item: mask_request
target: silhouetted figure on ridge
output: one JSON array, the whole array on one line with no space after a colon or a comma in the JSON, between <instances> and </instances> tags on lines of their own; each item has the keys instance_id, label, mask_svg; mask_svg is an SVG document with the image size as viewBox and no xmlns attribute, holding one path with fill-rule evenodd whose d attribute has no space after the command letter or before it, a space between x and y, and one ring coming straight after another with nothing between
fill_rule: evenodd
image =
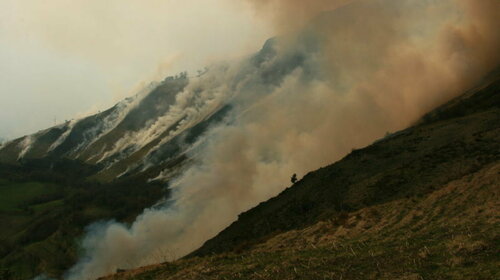
<instances>
[{"instance_id":1,"label":"silhouetted figure on ridge","mask_svg":"<svg viewBox=\"0 0 500 280\"><path fill-rule=\"evenodd\" d=\"M294 185L297 181L297 175L294 173L291 178L291 181Z\"/></svg>"}]
</instances>

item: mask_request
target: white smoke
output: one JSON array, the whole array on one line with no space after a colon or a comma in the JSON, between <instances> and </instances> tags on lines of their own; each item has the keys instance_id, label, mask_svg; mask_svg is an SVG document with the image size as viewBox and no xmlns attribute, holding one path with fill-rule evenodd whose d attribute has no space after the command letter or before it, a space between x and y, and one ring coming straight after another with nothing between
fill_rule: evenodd
<instances>
[{"instance_id":1,"label":"white smoke","mask_svg":"<svg viewBox=\"0 0 500 280\"><path fill-rule=\"evenodd\" d=\"M32 148L32 146L36 139L37 135L35 134L36 135L31 135L25 136L21 142L19 142L18 147L20 148L20 152L18 156L18 160L24 158L24 157L28 151Z\"/></svg>"},{"instance_id":2,"label":"white smoke","mask_svg":"<svg viewBox=\"0 0 500 280\"><path fill-rule=\"evenodd\" d=\"M60 135L56 141L52 144L51 145L47 151L48 152L50 152L63 143L66 139L68 137L77 121L73 120L70 120L68 123L64 124L65 130L66 128L65 132Z\"/></svg>"},{"instance_id":3,"label":"white smoke","mask_svg":"<svg viewBox=\"0 0 500 280\"><path fill-rule=\"evenodd\" d=\"M277 45L278 57L265 62L260 69L241 64L243 77L236 74L215 76L210 79L200 79L197 83L213 83L202 87L214 89L213 93L203 97L214 100L206 112L213 110L224 100L229 100L234 109L223 124L212 128L200 139L196 149L191 155L197 162L172 183L172 196L168 207L146 209L131 226L113 222L92 226L83 243L87 255L68 273L68 279L92 279L115 271L119 268L130 268L177 258L189 253L235 220L238 214L275 195L288 186L287 181L292 173L304 174L339 159L352 149L366 146L389 131L396 131L413 123L427 111L458 94L499 62L498 54L487 55L490 50L498 50L498 36L491 35L491 24L498 15L498 1L424 1L412 0L400 1L378 0L359 2L355 5L347 6L337 13L334 26L311 27L324 38L319 52L310 54L304 63L270 86L257 78L270 73L280 55L303 47L302 37L283 40ZM366 19L362 24L354 19ZM233 85L237 76L239 83Z\"/></svg>"},{"instance_id":4,"label":"white smoke","mask_svg":"<svg viewBox=\"0 0 500 280\"><path fill-rule=\"evenodd\" d=\"M152 153L164 144L190 127L211 115L225 103L230 96L230 92L224 89L225 85L212 83L212 72L222 75L224 72L220 71L221 65L213 65L215 69L200 77L194 77L182 92L177 94L174 103L168 108L167 113L154 120L139 131L131 131L118 140L111 149L104 153L98 161L98 163L112 156L121 152L130 147L130 143L134 143L134 146L127 153L132 153L142 148L168 131L168 135L164 136L160 142L154 147L149 150L148 154ZM177 126L173 129L170 128L177 123ZM107 168L112 167L111 163Z\"/></svg>"}]
</instances>

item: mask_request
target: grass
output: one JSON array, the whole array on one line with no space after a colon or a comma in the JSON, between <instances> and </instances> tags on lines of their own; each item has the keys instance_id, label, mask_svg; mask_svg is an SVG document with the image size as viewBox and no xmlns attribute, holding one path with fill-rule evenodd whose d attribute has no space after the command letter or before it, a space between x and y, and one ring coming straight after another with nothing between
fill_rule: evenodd
<instances>
[{"instance_id":1,"label":"grass","mask_svg":"<svg viewBox=\"0 0 500 280\"><path fill-rule=\"evenodd\" d=\"M114 275L109 279L132 279L139 280L162 279L321 279L482 279L496 279L500 275L499 258L495 256L495 247L491 245L494 241L495 235L473 236L467 239L468 244L480 244L470 246L464 250L449 250L448 244L455 242L450 235L447 239L438 239L423 235L415 235L399 240L380 240L376 239L363 241L349 240L300 249L288 248L277 251L263 251L244 254L233 254L229 253L217 255L211 257L195 258L164 264L156 267L144 268L144 272L134 275L126 272ZM454 229L465 234L466 229ZM471 241L475 238L481 241Z\"/></svg>"},{"instance_id":2,"label":"grass","mask_svg":"<svg viewBox=\"0 0 500 280\"><path fill-rule=\"evenodd\" d=\"M42 239L33 243L28 241L28 237L40 235L40 231L43 231L45 225L41 224L38 227L37 223L42 220L45 213L49 213L61 210L64 204L64 200L60 198L65 192L64 188L59 185L52 183L33 181L22 182L2 179L0 181L0 218L2 225L0 228L0 241L2 257L0 260L0 279L8 279L6 275L2 275L5 265L9 267L9 273L18 275L20 279L27 279L37 272L37 267L36 263L40 260L36 256L45 251L53 251L54 246ZM53 258L56 254L46 254L48 259ZM40 244L44 249L39 248L34 244ZM8 252L14 250L14 254ZM20 245L26 242L25 246Z\"/></svg>"},{"instance_id":3,"label":"grass","mask_svg":"<svg viewBox=\"0 0 500 280\"><path fill-rule=\"evenodd\" d=\"M117 279L145 280L160 279L327 279L462 279L499 279L500 273L500 248L499 207L497 200L500 191L497 187L500 183L500 162L453 181L427 195L406 198L372 206L349 213L342 213L342 217L336 215L305 228L278 233L242 252L229 252L201 257L194 257L124 272L109 276L106 280Z\"/></svg>"},{"instance_id":4,"label":"grass","mask_svg":"<svg viewBox=\"0 0 500 280\"><path fill-rule=\"evenodd\" d=\"M42 164L20 167L0 165L0 279L31 279L38 275L43 274L55 278L59 277L76 262L78 256L79 242L84 232L84 228L95 221L113 219L124 222L133 220L144 208L153 204L159 197L166 195L161 184L147 183L137 179L104 184L91 181L79 176L86 169L76 163L64 164L65 171L48 170L49 164Z\"/></svg>"},{"instance_id":5,"label":"grass","mask_svg":"<svg viewBox=\"0 0 500 280\"><path fill-rule=\"evenodd\" d=\"M39 214L44 212L49 211L52 209L59 208L63 206L64 204L64 199L58 199L56 200L55 200L44 203L37 204L32 206L32 207L36 214Z\"/></svg>"},{"instance_id":6,"label":"grass","mask_svg":"<svg viewBox=\"0 0 500 280\"><path fill-rule=\"evenodd\" d=\"M47 197L56 194L61 191L60 187L54 184L50 184L37 182L26 182L20 183L10 182L6 180L0 180L0 212L12 211L21 210L22 207L31 204L31 202L37 199L43 199L43 196Z\"/></svg>"}]
</instances>

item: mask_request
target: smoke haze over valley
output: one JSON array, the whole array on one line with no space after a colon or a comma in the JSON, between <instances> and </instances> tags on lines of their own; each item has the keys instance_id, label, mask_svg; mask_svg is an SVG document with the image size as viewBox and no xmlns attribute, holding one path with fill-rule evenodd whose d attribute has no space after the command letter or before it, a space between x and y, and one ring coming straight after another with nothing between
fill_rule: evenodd
<instances>
[{"instance_id":1,"label":"smoke haze over valley","mask_svg":"<svg viewBox=\"0 0 500 280\"><path fill-rule=\"evenodd\" d=\"M192 60L208 62L203 70L185 72L148 84L135 94L121 101L111 108L97 114L75 119L4 144L0 148L0 161L9 164L42 159L70 159L96 167L97 172L89 178L102 182L141 177L150 182L159 182L171 191L168 197L161 197L130 223L102 221L89 225L82 240L83 253L76 264L65 273L67 279L91 279L126 269L173 260L187 255L235 221L239 214L275 196L288 187L290 174L297 173L301 177L314 170L339 160L353 150L367 146L385 135L415 124L426 113L472 87L498 66L500 59L500 2L495 0L404 0L312 1L246 0L237 5L263 27L266 31L243 31L253 38L276 35L263 43L261 49L251 54L249 42L230 44L234 58L207 61L205 57L220 57L223 43L235 34L221 37L203 59ZM133 67L135 59L122 62ZM110 60L123 58L110 55ZM93 89L79 84L86 91ZM231 9L231 18L237 17ZM124 58L138 54L132 52ZM136 82L145 76L138 75Z\"/></svg>"}]
</instances>

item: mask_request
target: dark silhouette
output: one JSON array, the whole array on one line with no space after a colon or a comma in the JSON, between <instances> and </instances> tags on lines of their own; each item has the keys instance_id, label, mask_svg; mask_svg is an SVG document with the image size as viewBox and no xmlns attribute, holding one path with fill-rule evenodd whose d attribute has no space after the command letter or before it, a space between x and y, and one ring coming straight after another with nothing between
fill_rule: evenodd
<instances>
[{"instance_id":1,"label":"dark silhouette","mask_svg":"<svg viewBox=\"0 0 500 280\"><path fill-rule=\"evenodd\" d=\"M297 182L297 175L294 173L291 178L291 181L293 184Z\"/></svg>"}]
</instances>

